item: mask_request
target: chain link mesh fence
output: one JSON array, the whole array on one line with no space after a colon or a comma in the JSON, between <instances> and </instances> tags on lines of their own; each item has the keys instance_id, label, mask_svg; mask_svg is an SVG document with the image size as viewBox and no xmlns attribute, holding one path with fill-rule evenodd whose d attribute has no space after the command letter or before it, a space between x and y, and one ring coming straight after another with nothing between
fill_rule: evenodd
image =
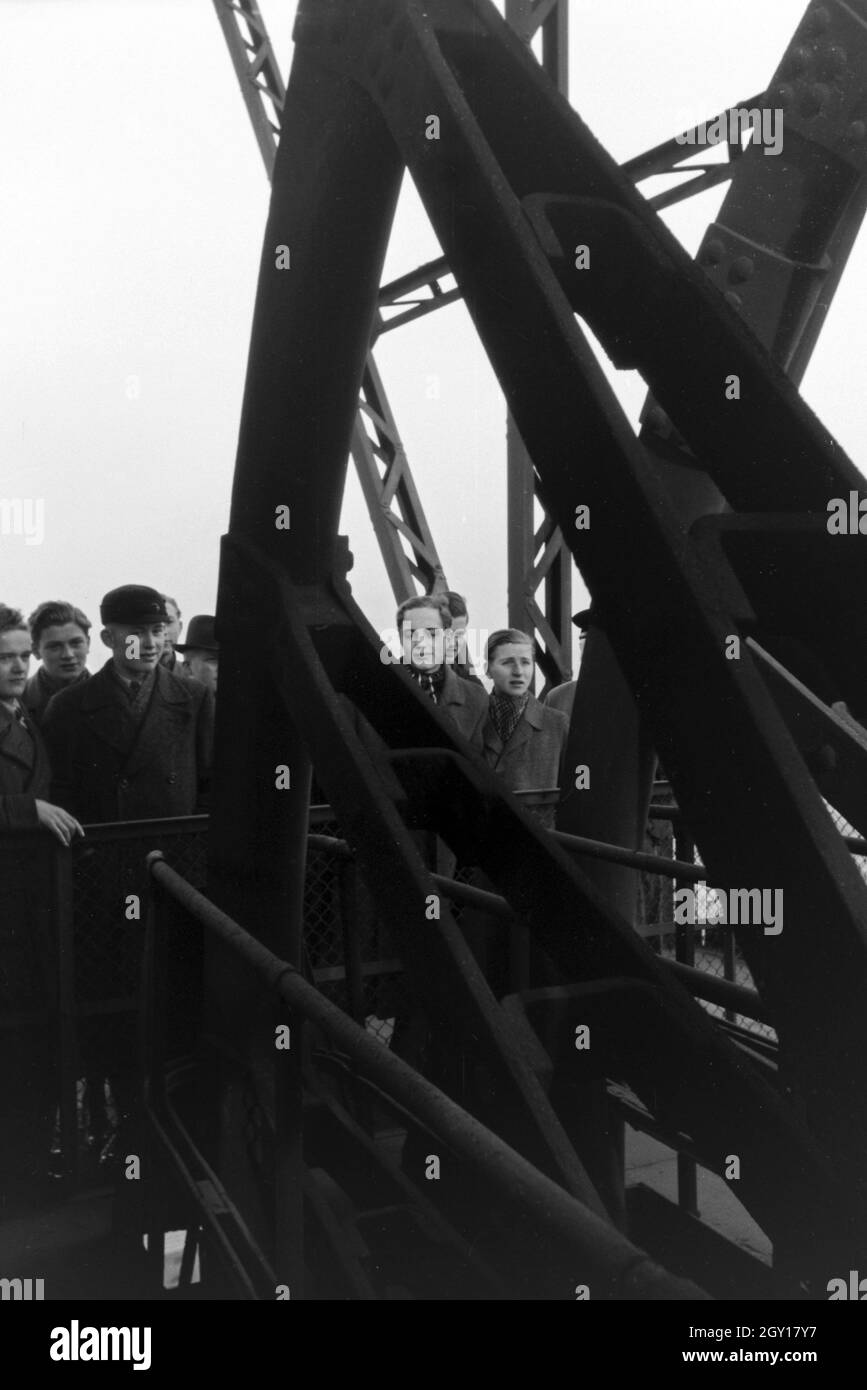
<instances>
[{"instance_id":1,"label":"chain link mesh fence","mask_svg":"<svg viewBox=\"0 0 867 1390\"><path fill-rule=\"evenodd\" d=\"M686 927L683 934L688 950L678 950L677 934L674 928L673 881L645 873L642 877L642 904L641 919L646 925L657 924L668 929L648 938L664 958L686 960L696 968L749 989L756 989L752 975L736 941L733 929L724 923L726 905L717 891L704 880L690 884L694 897L696 925ZM670 822L660 819L650 823L645 849L668 859L683 857L683 852L678 853L678 840ZM777 1042L777 1034L771 1026L711 1002L699 1000L700 1004L708 1013L734 1023L745 1031L773 1042ZM857 838L857 832L838 811L826 803L831 818L842 836ZM853 854L853 859L862 877L867 881L867 855ZM701 863L699 854L687 839L686 855L696 864ZM673 804L673 798L663 793L656 796L656 804Z\"/></svg>"}]
</instances>

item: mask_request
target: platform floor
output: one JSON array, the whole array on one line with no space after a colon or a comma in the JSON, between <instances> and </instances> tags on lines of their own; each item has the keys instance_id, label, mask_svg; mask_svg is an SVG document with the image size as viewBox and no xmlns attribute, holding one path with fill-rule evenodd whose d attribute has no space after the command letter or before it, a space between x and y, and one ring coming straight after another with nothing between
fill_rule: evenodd
<instances>
[{"instance_id":1,"label":"platform floor","mask_svg":"<svg viewBox=\"0 0 867 1390\"><path fill-rule=\"evenodd\" d=\"M698 1207L701 1220L747 1253L770 1267L772 1259L771 1243L724 1181L715 1174L699 1168L697 1177ZM677 1164L675 1152L651 1137L627 1126L625 1152L626 1184L628 1188L641 1183L673 1202L677 1203Z\"/></svg>"},{"instance_id":2,"label":"platform floor","mask_svg":"<svg viewBox=\"0 0 867 1390\"><path fill-rule=\"evenodd\" d=\"M109 1296L119 1300L143 1300L153 1296L146 1274L144 1250L131 1258L129 1244L122 1246L112 1232L113 1188L106 1186L63 1199L50 1199L6 1219L0 1226L0 1277L44 1279L45 1300L101 1300ZM770 1267L771 1244L722 1180L700 1168L697 1180L701 1219L748 1254ZM626 1128L626 1175L628 1188L641 1184L673 1202L677 1200L676 1154L651 1137ZM167 1238L166 1283L170 1286L176 1280L183 1237L179 1234Z\"/></svg>"}]
</instances>

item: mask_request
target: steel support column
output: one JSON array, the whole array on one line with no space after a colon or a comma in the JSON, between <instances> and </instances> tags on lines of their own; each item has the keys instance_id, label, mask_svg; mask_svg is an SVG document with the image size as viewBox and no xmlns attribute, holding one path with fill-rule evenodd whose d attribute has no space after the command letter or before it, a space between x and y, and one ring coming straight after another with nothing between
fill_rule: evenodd
<instances>
[{"instance_id":1,"label":"steel support column","mask_svg":"<svg viewBox=\"0 0 867 1390\"><path fill-rule=\"evenodd\" d=\"M262 256L232 498L230 531L248 538L302 584L317 584L333 565L350 436L387 241L402 174L400 161L376 107L360 87L324 71L301 45L296 48ZM255 640L232 574L222 566L217 614L222 664L216 735L216 779L209 847L209 892L215 901L288 961L300 963L310 769L307 748L280 701L271 661ZM253 1076L261 1104L271 1105L276 1019L261 1019L255 980L238 978L236 966L215 946L208 961L210 1028L240 1054ZM255 1180L244 1151L243 1076L230 1066L221 1078L222 1160L252 1222L257 1209ZM295 1155L278 1155L282 1173L277 1227L284 1250L301 1234L300 1124ZM284 1057L280 1104L301 1116L301 1029ZM317 210L316 185L321 168L328 168L353 216L345 216L338 205ZM316 324L306 343L285 334L286 322ZM286 1170L294 1162L294 1183Z\"/></svg>"}]
</instances>

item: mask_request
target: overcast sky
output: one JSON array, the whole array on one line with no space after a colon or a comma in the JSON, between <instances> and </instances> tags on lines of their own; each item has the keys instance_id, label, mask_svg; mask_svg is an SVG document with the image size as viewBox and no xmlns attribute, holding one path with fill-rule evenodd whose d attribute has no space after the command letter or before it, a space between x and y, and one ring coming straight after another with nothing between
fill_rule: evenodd
<instances>
[{"instance_id":1,"label":"overcast sky","mask_svg":"<svg viewBox=\"0 0 867 1390\"><path fill-rule=\"evenodd\" d=\"M225 530L268 185L211 0L2 0L0 46L5 57L0 103L2 382L0 498L44 501L43 544L28 545L24 536L0 535L0 599L29 611L42 598L68 598L97 619L100 595L120 583L145 582L176 595L186 616L215 609L219 538ZM798 0L729 0L724 9L692 0L572 0L571 101L618 160L625 160L683 129L687 117L709 116L764 89L805 6ZM457 304L385 337L377 356L450 583L469 596L473 621L493 630L506 616L504 403L462 304ZM867 435L863 402L867 260L862 239L853 256L802 389L809 402L862 469ZM351 578L359 600L378 629L392 624L393 599L353 475L342 521L357 561ZM385 271L391 279L440 253L408 180ZM666 213L667 221L692 253L722 199L720 191ZM283 72L291 61L292 0L260 0ZM643 395L640 382L624 380L624 400L634 417ZM440 399L429 399L429 375L440 375Z\"/></svg>"}]
</instances>

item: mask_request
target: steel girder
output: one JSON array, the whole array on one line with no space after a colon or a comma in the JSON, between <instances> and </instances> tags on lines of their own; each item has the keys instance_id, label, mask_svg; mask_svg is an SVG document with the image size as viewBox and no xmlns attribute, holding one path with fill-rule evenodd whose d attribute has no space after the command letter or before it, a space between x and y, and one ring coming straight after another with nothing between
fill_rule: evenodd
<instances>
[{"instance_id":1,"label":"steel girder","mask_svg":"<svg viewBox=\"0 0 867 1390\"><path fill-rule=\"evenodd\" d=\"M447 589L446 579L372 351L367 360L356 421L350 445L363 493L396 601L417 593L416 582L422 592ZM272 179L285 99L285 87L257 0L213 0L268 176Z\"/></svg>"},{"instance_id":2,"label":"steel girder","mask_svg":"<svg viewBox=\"0 0 867 1390\"><path fill-rule=\"evenodd\" d=\"M285 87L257 0L213 0L216 13L224 35L269 179L272 173L285 94Z\"/></svg>"},{"instance_id":3,"label":"steel girder","mask_svg":"<svg viewBox=\"0 0 867 1390\"><path fill-rule=\"evenodd\" d=\"M376 639L329 577L340 568L336 535L348 439L377 297L378 276L400 171L395 144L409 163L536 464L548 503L604 612L614 646L717 884L784 887L787 930L772 940L743 934L747 959L779 1022L797 1103L780 1103L633 935L462 747L459 760L394 763L412 809L420 805L445 837L472 852L553 958L578 979L622 977L648 981L661 1014L659 1065L633 1058L637 1084L713 1144L749 1155L743 1197L778 1239L798 1206L803 1261L864 1249L864 1190L859 1157L865 1136L863 990L867 980L864 890L747 648L738 662L726 659L726 642L751 616L733 574L712 567L647 474L644 456L581 335L557 276L562 214L584 218L612 295L590 295L589 310L635 353L659 355L647 374L681 430L694 438L733 494L751 491L728 458L743 423L722 418L705 380L697 382L725 448L672 383L675 357L688 375L697 318L708 324L753 394L750 422L760 430L759 400L776 411L778 431L757 436L762 467L780 479L787 452L799 507L818 505L822 490L859 477L718 295L661 226L490 7L479 3L319 2L299 8L293 69L262 266L218 614L229 665L218 717L218 798L212 866L216 893L273 935L297 902L302 817L289 811L307 792L274 798L272 769L283 748L309 747L386 915L404 930L408 962L434 963L425 991L445 1020L460 1006L466 1030L483 1017L491 1062L525 1119L530 1093L515 1071L515 1057L446 918L429 940L420 915L429 882L371 763L334 701L334 687L351 695L394 746L458 751L458 743L402 674L381 666ZM664 294L636 270L643 296L631 317L617 306L628 273L623 247L664 275ZM555 1133L533 1111L546 1163L556 1152ZM578 503L591 506L592 527L578 533L571 524ZM292 246L292 271L275 269L276 245ZM749 505L768 500L764 477L754 473ZM428 113L441 115L442 140L424 139ZM247 657L253 634L260 684L251 688ZM276 509L292 506L291 531L274 527ZM576 470L572 440L586 438L587 455ZM799 1103L805 1104L813 1140L798 1126ZM707 369L721 402L720 364ZM617 239L609 248L599 233L613 224ZM398 892L381 878L390 862ZM746 768L755 799L743 796Z\"/></svg>"},{"instance_id":4,"label":"steel girder","mask_svg":"<svg viewBox=\"0 0 867 1390\"><path fill-rule=\"evenodd\" d=\"M784 112L784 146L781 154L767 158L757 146L728 146L729 163L713 166L693 184L697 191L720 171L731 174L731 185L716 220L704 238L696 260L795 383L804 370L863 216L867 187L856 119L865 99L865 17L846 5L828 6L813 0L788 46L766 94L740 104L748 108L780 105ZM581 760L588 730L592 731L596 761L605 775L582 796L572 796L561 808L559 824L573 833L592 832L622 844L641 845L654 762L630 694L602 626L587 635L569 746L569 765ZM652 396L645 407L641 438L647 452L647 469L657 478L682 522L726 508L725 497ZM671 143L622 166L633 178L674 169L675 156L694 155L697 146ZM628 911L634 904L634 884L627 875L600 866L596 878ZM650 200L657 207L689 190L689 184ZM827 78L831 83L816 97L810 86ZM831 124L822 115L823 106L835 114Z\"/></svg>"}]
</instances>

